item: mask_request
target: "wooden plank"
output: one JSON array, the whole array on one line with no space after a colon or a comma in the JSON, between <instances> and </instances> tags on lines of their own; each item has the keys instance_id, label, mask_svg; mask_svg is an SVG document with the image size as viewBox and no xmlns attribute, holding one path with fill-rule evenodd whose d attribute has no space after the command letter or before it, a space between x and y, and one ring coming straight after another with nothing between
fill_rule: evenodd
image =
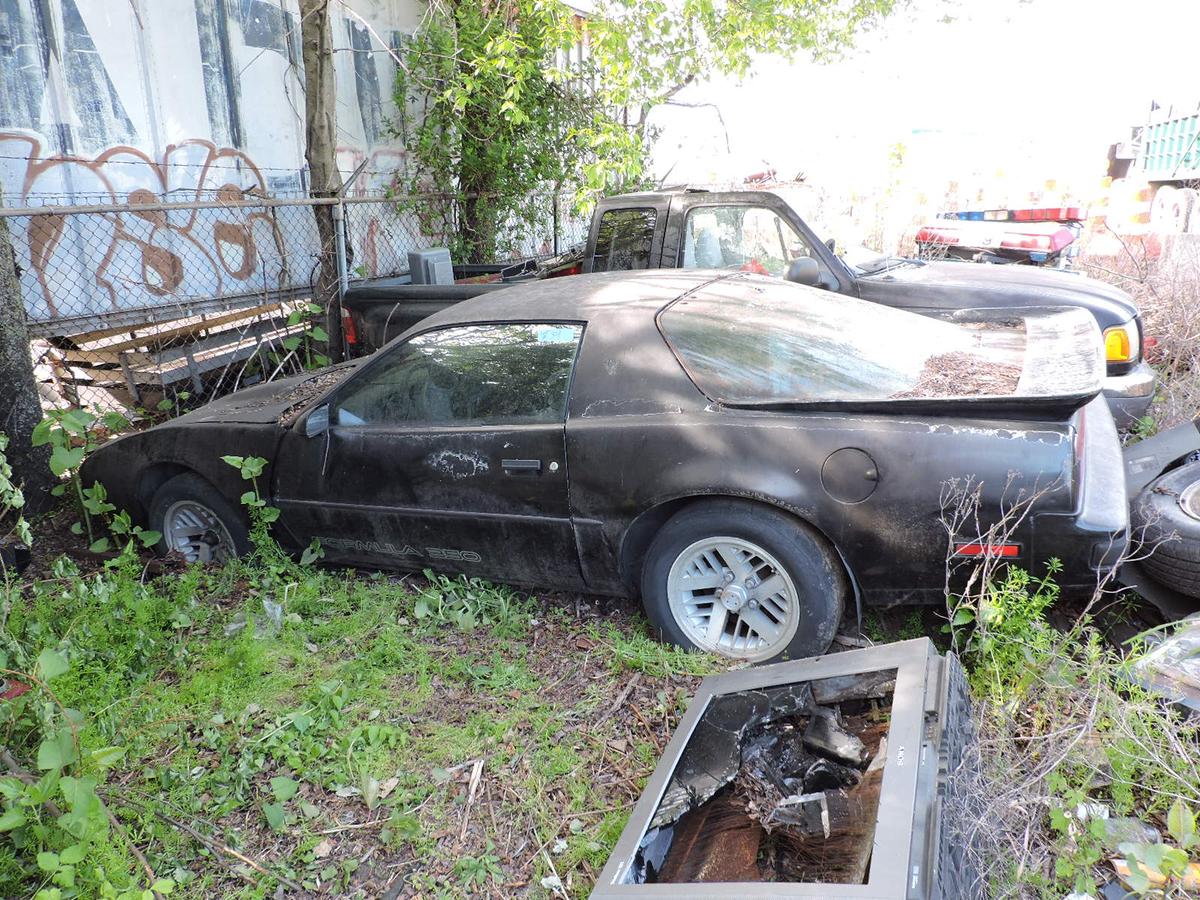
<instances>
[{"instance_id":1,"label":"wooden plank","mask_svg":"<svg viewBox=\"0 0 1200 900\"><path fill-rule=\"evenodd\" d=\"M171 320L175 322L184 322L167 329L155 330L151 325L144 334L121 341L96 347L85 346L95 340L79 340L90 336L86 335L75 336L75 350L85 352L107 352L114 353L162 344L181 337L188 337L199 331L209 330L245 319L249 320L262 315L281 310L282 304L277 302L244 310L232 312L206 319L202 317L191 317L187 320ZM121 333L127 333L132 329L127 329Z\"/></svg>"},{"instance_id":2,"label":"wooden plank","mask_svg":"<svg viewBox=\"0 0 1200 900\"><path fill-rule=\"evenodd\" d=\"M189 378L194 374L203 374L250 357L262 345L276 344L292 334L302 334L307 326L303 323L293 326L285 326L262 335L247 335L235 342L220 345L203 352L193 352L194 368L189 367L187 358L167 360L160 365L139 367L133 370L134 377L142 384L160 383L168 384Z\"/></svg>"}]
</instances>

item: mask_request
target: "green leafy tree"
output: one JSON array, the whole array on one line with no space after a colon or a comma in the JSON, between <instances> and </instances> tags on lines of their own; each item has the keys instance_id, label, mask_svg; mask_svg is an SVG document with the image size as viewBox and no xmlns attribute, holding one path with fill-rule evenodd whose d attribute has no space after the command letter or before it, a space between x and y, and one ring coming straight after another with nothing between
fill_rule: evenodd
<instances>
[{"instance_id":1,"label":"green leafy tree","mask_svg":"<svg viewBox=\"0 0 1200 900\"><path fill-rule=\"evenodd\" d=\"M648 114L689 86L716 75L744 75L757 55L833 57L847 49L857 33L881 20L900 0L602 0L585 19L559 0L434 0L423 26L408 45L396 88L400 116L397 128L410 153L407 175L397 186L410 194L438 194L414 203L426 234L446 241L459 256L484 261L505 250L501 231L548 215L537 193L567 191L585 198L601 192L640 185L653 135Z\"/></svg>"}]
</instances>

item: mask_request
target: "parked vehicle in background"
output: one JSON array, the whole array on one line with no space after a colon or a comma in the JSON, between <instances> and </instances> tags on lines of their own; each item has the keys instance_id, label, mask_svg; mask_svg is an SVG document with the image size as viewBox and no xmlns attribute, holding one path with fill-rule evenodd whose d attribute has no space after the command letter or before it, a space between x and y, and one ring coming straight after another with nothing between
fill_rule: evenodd
<instances>
[{"instance_id":1,"label":"parked vehicle in background","mask_svg":"<svg viewBox=\"0 0 1200 900\"><path fill-rule=\"evenodd\" d=\"M1200 233L1200 139L1200 104L1161 107L1153 102L1145 124L1134 127L1129 140L1113 145L1110 149L1109 176L1113 179L1112 192L1127 196L1136 191L1147 206L1146 216L1151 230L1156 233Z\"/></svg>"},{"instance_id":2,"label":"parked vehicle in background","mask_svg":"<svg viewBox=\"0 0 1200 900\"><path fill-rule=\"evenodd\" d=\"M1137 307L1126 291L1077 275L1020 266L972 266L954 262L931 262L878 255L844 260L810 228L782 198L764 191L708 192L683 188L605 198L596 205L586 245L543 267L543 278L597 272L667 268L740 270L781 277L843 295L930 316L950 319L977 308L1076 307L1090 312L1100 329L1107 366L1104 391L1119 427L1129 427L1146 413L1154 392L1155 374L1142 358L1143 334ZM504 284L419 287L392 279L358 284L347 291L346 307L350 310L361 351L371 351L435 310L473 296L504 289Z\"/></svg>"},{"instance_id":3,"label":"parked vehicle in background","mask_svg":"<svg viewBox=\"0 0 1200 900\"><path fill-rule=\"evenodd\" d=\"M1082 208L1073 206L1012 209L985 209L941 213L934 221L922 226L914 238L922 258L948 258L988 264L1017 264L1062 267L1083 231L1087 213Z\"/></svg>"},{"instance_id":4,"label":"parked vehicle in background","mask_svg":"<svg viewBox=\"0 0 1200 900\"><path fill-rule=\"evenodd\" d=\"M1129 138L1109 147L1108 197L1109 217L1119 234L1200 234L1200 105L1161 107L1152 102L1144 124L1129 129Z\"/></svg>"},{"instance_id":5,"label":"parked vehicle in background","mask_svg":"<svg viewBox=\"0 0 1200 900\"><path fill-rule=\"evenodd\" d=\"M1094 321L1077 309L944 322L748 273L707 271L612 273L522 284L451 306L422 322L370 358L320 374L252 388L98 449L83 466L83 483L103 482L110 501L163 534L163 546L192 560L223 559L249 550L247 518L238 503L246 484L220 457L231 452L268 460L256 483L265 501L279 508L278 537L296 551L318 538L329 562L390 568L451 570L516 584L642 597L647 614L666 640L747 660L795 658L824 652L847 603L943 602L946 556L997 556L1035 571L1055 556L1063 588L1091 589L1123 552L1128 530L1122 459L1111 414L1099 395L1104 371ZM967 533L948 535L942 519L946 483L954 479L978 487L979 510ZM981 544L977 527L995 524L1019 498L1031 504L1002 544Z\"/></svg>"}]
</instances>

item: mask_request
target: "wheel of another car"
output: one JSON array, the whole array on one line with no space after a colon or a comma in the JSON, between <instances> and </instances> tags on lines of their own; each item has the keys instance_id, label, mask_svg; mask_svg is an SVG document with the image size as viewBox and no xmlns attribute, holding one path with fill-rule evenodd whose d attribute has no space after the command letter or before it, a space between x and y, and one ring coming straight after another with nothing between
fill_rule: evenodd
<instances>
[{"instance_id":1,"label":"wheel of another car","mask_svg":"<svg viewBox=\"0 0 1200 900\"><path fill-rule=\"evenodd\" d=\"M251 546L245 517L235 508L207 481L195 474L187 473L172 477L160 487L151 501L149 515L150 527L162 535L157 549L162 553L177 552L189 562L214 562L222 564L249 551Z\"/></svg>"},{"instance_id":2,"label":"wheel of another car","mask_svg":"<svg viewBox=\"0 0 1200 900\"><path fill-rule=\"evenodd\" d=\"M829 647L841 617L847 590L844 571L824 541L808 527L781 511L746 502L730 500L707 502L686 508L671 518L652 540L642 571L641 590L646 614L663 639L682 647L703 650L750 662L776 661L820 655Z\"/></svg>"},{"instance_id":3,"label":"wheel of another car","mask_svg":"<svg viewBox=\"0 0 1200 900\"><path fill-rule=\"evenodd\" d=\"M1142 563L1147 572L1158 582L1190 597L1200 599L1200 461L1171 470L1154 481L1136 498L1130 513L1132 533L1146 555Z\"/></svg>"}]
</instances>

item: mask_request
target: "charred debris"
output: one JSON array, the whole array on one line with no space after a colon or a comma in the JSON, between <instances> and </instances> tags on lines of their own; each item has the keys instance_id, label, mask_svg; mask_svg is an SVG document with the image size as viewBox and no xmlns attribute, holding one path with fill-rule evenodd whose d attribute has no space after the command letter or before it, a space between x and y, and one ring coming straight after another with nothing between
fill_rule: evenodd
<instances>
[{"instance_id":1,"label":"charred debris","mask_svg":"<svg viewBox=\"0 0 1200 900\"><path fill-rule=\"evenodd\" d=\"M878 897L977 897L962 847L948 835L942 804L971 733L965 678L954 656L941 657L925 639L734 672L706 679L664 754L594 890L592 897L840 896L862 896L862 885L879 889Z\"/></svg>"},{"instance_id":2,"label":"charred debris","mask_svg":"<svg viewBox=\"0 0 1200 900\"><path fill-rule=\"evenodd\" d=\"M713 698L691 738L637 854L635 883L757 881L864 883L869 862L886 751L886 736L896 671L889 670L727 694Z\"/></svg>"}]
</instances>

